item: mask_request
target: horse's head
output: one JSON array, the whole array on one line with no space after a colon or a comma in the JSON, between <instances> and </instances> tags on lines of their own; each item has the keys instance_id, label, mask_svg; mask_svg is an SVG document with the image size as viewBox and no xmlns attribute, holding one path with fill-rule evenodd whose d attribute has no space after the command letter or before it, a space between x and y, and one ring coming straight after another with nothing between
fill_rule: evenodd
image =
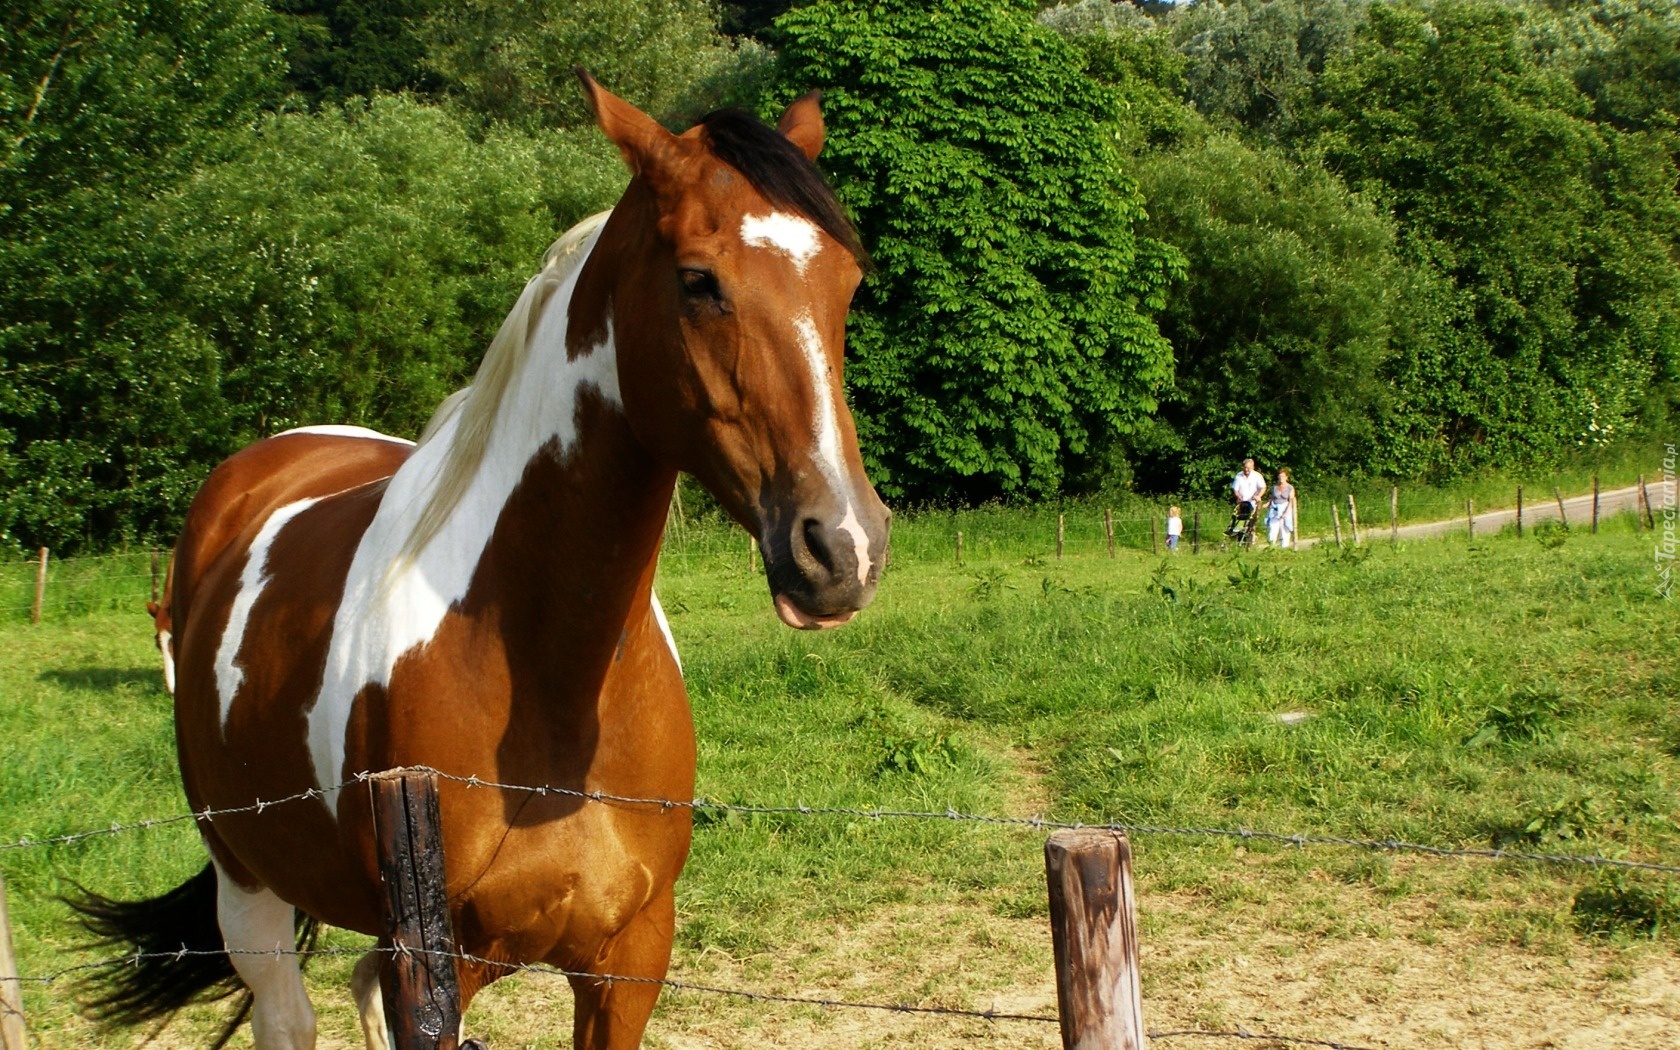
<instances>
[{"instance_id":1,"label":"horse's head","mask_svg":"<svg viewBox=\"0 0 1680 1050\"><path fill-rule=\"evenodd\" d=\"M739 111L713 114L679 137L580 73L600 125L624 156L635 176L603 231L596 256L614 259L612 268L585 266L573 300L568 345L572 354L586 353L610 332L617 346L620 393L634 433L656 458L696 476L761 544L777 613L790 627L819 628L842 624L872 599L885 553L890 515L866 477L841 383L846 314L861 276L858 238L812 161L822 146L823 122L814 93L790 105L774 130Z\"/></svg>"}]
</instances>

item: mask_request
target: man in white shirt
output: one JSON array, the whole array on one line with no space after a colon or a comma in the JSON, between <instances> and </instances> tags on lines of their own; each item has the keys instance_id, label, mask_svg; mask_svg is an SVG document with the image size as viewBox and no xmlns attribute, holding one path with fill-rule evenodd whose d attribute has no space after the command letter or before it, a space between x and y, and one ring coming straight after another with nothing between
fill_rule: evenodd
<instances>
[{"instance_id":1,"label":"man in white shirt","mask_svg":"<svg viewBox=\"0 0 1680 1050\"><path fill-rule=\"evenodd\" d=\"M1245 518L1252 517L1260 499L1266 490L1266 479L1256 470L1253 458L1246 458L1243 462L1241 471L1235 475L1231 487L1232 494L1237 505L1231 526L1227 530L1227 535L1239 535L1243 527L1241 523ZM1242 503L1249 503L1248 515L1242 514Z\"/></svg>"}]
</instances>

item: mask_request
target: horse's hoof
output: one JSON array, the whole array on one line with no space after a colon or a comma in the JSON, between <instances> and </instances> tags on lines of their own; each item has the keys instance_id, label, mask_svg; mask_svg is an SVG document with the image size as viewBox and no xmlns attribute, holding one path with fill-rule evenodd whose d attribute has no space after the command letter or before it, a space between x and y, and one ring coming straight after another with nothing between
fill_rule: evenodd
<instances>
[{"instance_id":1,"label":"horse's hoof","mask_svg":"<svg viewBox=\"0 0 1680 1050\"><path fill-rule=\"evenodd\" d=\"M488 1050L487 1044L483 1040L476 1038L469 1038L460 1044L459 1050Z\"/></svg>"}]
</instances>

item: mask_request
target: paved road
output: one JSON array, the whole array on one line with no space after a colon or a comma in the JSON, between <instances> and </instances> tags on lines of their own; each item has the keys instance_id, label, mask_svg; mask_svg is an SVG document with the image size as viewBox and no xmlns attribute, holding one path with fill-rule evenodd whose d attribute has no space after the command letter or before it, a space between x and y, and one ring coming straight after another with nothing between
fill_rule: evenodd
<instances>
[{"instance_id":1,"label":"paved road","mask_svg":"<svg viewBox=\"0 0 1680 1050\"><path fill-rule=\"evenodd\" d=\"M1453 519L1399 526L1398 535L1400 539L1422 539L1454 534L1467 535L1468 526L1465 518L1461 516ZM1637 485L1619 489L1600 491L1600 518L1637 509L1638 504ZM1492 535L1515 521L1515 508L1475 513L1475 535ZM1593 499L1590 494L1564 498L1564 508L1568 523L1575 528L1590 525ZM1524 515L1525 528L1544 520L1558 520L1558 505L1551 497L1536 501L1525 500ZM1386 521L1376 528L1363 527L1360 537L1367 542L1390 538L1390 531ZM1334 536L1316 536L1298 539L1297 548L1305 549L1319 542L1333 542ZM1660 507L1662 498L1660 491L1652 491L1652 498ZM1344 537L1351 542L1351 531L1344 531Z\"/></svg>"}]
</instances>

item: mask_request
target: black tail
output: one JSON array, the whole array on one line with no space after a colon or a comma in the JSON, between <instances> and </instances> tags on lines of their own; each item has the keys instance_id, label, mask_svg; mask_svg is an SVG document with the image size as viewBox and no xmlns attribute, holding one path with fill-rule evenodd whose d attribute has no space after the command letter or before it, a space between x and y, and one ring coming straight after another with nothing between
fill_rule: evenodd
<instances>
[{"instance_id":1,"label":"black tail","mask_svg":"<svg viewBox=\"0 0 1680 1050\"><path fill-rule=\"evenodd\" d=\"M128 1026L171 1017L184 1006L238 996L235 1011L213 1046L220 1050L249 1013L252 1001L226 954L216 911L217 885L214 867L208 866L180 886L160 896L140 901L115 901L79 887L76 896L65 898L93 937L91 948L119 948L127 956L141 956L136 961L94 970L77 988L78 1003L85 1016L105 1024ZM317 922L299 913L296 942L300 951L312 950L317 938Z\"/></svg>"}]
</instances>

